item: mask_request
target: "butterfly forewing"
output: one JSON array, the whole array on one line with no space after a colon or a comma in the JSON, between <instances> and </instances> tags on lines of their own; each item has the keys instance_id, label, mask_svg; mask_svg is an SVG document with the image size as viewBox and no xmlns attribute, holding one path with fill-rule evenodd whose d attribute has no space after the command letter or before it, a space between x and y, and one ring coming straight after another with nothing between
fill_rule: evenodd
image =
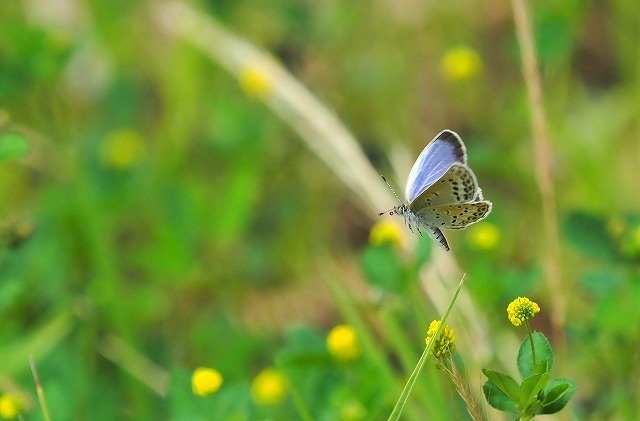
<instances>
[{"instance_id":1,"label":"butterfly forewing","mask_svg":"<svg viewBox=\"0 0 640 421\"><path fill-rule=\"evenodd\" d=\"M471 169L467 165L459 163L454 163L443 176L430 186L412 202L409 204L409 208L415 212L423 208L436 206L469 202L473 201L480 196L477 180Z\"/></svg>"},{"instance_id":2,"label":"butterfly forewing","mask_svg":"<svg viewBox=\"0 0 640 421\"><path fill-rule=\"evenodd\" d=\"M413 202L416 198L445 174L451 166L456 162L466 164L467 159L465 147L462 141L458 135L452 131L448 130L444 130L433 139L423 150L414 164L409 174L406 189L406 197L409 203Z\"/></svg>"},{"instance_id":3,"label":"butterfly forewing","mask_svg":"<svg viewBox=\"0 0 640 421\"><path fill-rule=\"evenodd\" d=\"M487 201L480 201L476 202L443 205L432 207L425 207L414 212L425 225L439 228L450 229L460 229L479 221L483 219L490 213L492 206L491 202Z\"/></svg>"}]
</instances>

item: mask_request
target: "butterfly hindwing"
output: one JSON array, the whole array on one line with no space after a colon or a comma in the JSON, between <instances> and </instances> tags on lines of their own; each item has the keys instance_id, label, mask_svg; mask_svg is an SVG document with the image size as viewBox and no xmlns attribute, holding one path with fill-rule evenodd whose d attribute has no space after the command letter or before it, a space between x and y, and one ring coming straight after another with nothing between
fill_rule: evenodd
<instances>
[{"instance_id":1,"label":"butterfly hindwing","mask_svg":"<svg viewBox=\"0 0 640 421\"><path fill-rule=\"evenodd\" d=\"M466 151L465 147L461 139L455 132L448 130L443 130L423 150L414 164L409 174L406 187L406 197L409 203L413 202L416 198L443 176L454 163L466 164L467 160Z\"/></svg>"},{"instance_id":2,"label":"butterfly hindwing","mask_svg":"<svg viewBox=\"0 0 640 421\"><path fill-rule=\"evenodd\" d=\"M449 229L459 229L464 228L483 219L490 213L492 206L491 202L487 201L477 201L477 202L442 205L431 207L425 207L414 212L419 218L420 222L429 227Z\"/></svg>"},{"instance_id":3,"label":"butterfly hindwing","mask_svg":"<svg viewBox=\"0 0 640 421\"><path fill-rule=\"evenodd\" d=\"M423 208L436 206L470 202L477 198L481 195L475 175L467 165L459 163L453 163L445 174L428 188L413 201L409 205L410 209L415 212Z\"/></svg>"}]
</instances>

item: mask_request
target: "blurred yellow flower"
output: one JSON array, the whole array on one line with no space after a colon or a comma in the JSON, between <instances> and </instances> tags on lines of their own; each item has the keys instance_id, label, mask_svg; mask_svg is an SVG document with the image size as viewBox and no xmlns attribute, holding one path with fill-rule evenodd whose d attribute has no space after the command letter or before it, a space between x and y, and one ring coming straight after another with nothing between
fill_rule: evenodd
<instances>
[{"instance_id":1,"label":"blurred yellow flower","mask_svg":"<svg viewBox=\"0 0 640 421\"><path fill-rule=\"evenodd\" d=\"M537 313L541 310L537 303L533 302L526 297L518 297L509 304L507 309L508 317L511 323L515 326L520 326L524 322L532 318Z\"/></svg>"},{"instance_id":2,"label":"blurred yellow flower","mask_svg":"<svg viewBox=\"0 0 640 421\"><path fill-rule=\"evenodd\" d=\"M192 385L193 393L199 396L205 396L210 395L218 391L223 382L223 376L216 370L211 368L199 367L194 372L192 376Z\"/></svg>"},{"instance_id":3,"label":"blurred yellow flower","mask_svg":"<svg viewBox=\"0 0 640 421\"><path fill-rule=\"evenodd\" d=\"M459 81L472 78L478 75L482 70L483 63L481 58L477 51L472 48L465 46L460 46L448 49L440 62L441 71L446 80Z\"/></svg>"},{"instance_id":4,"label":"blurred yellow flower","mask_svg":"<svg viewBox=\"0 0 640 421\"><path fill-rule=\"evenodd\" d=\"M349 400L342 405L340 409L340 413L339 418L342 421L357 421L364 420L367 414L366 407L360 402L356 400Z\"/></svg>"},{"instance_id":5,"label":"blurred yellow flower","mask_svg":"<svg viewBox=\"0 0 640 421\"><path fill-rule=\"evenodd\" d=\"M146 154L147 150L144 137L138 132L130 129L125 129L112 132L103 140L100 151L101 162L107 167L119 170L130 168L140 162Z\"/></svg>"},{"instance_id":6,"label":"blurred yellow flower","mask_svg":"<svg viewBox=\"0 0 640 421\"><path fill-rule=\"evenodd\" d=\"M438 358L443 357L447 357L455 350L455 335L453 331L449 326L445 324L442 329L431 350L431 354ZM425 340L427 347L433 338L440 323L440 320L435 320L430 323Z\"/></svg>"},{"instance_id":7,"label":"blurred yellow flower","mask_svg":"<svg viewBox=\"0 0 640 421\"><path fill-rule=\"evenodd\" d=\"M254 401L259 404L264 405L276 405L281 403L284 399L286 395L288 382L286 377L280 372L274 369L268 368L260 372L254 379L251 386L251 394Z\"/></svg>"},{"instance_id":8,"label":"blurred yellow flower","mask_svg":"<svg viewBox=\"0 0 640 421\"><path fill-rule=\"evenodd\" d=\"M396 246L400 245L402 238L402 233L398 225L398 224L387 218L388 219L383 219L378 222L371 228L369 238L369 243L374 246L389 244Z\"/></svg>"},{"instance_id":9,"label":"blurred yellow flower","mask_svg":"<svg viewBox=\"0 0 640 421\"><path fill-rule=\"evenodd\" d=\"M467 237L471 247L477 250L491 250L496 248L500 241L500 232L496 225L489 222L481 222L481 223L474 225L468 229Z\"/></svg>"},{"instance_id":10,"label":"blurred yellow flower","mask_svg":"<svg viewBox=\"0 0 640 421\"><path fill-rule=\"evenodd\" d=\"M0 398L0 418L7 419L13 419L17 417L20 412L21 406L16 398L10 395L2 395Z\"/></svg>"},{"instance_id":11,"label":"blurred yellow flower","mask_svg":"<svg viewBox=\"0 0 640 421\"><path fill-rule=\"evenodd\" d=\"M357 335L354 329L347 325L338 325L330 331L327 337L327 347L330 354L339 361L343 362L347 362L355 360L360 356L360 348L357 339Z\"/></svg>"},{"instance_id":12,"label":"blurred yellow flower","mask_svg":"<svg viewBox=\"0 0 640 421\"><path fill-rule=\"evenodd\" d=\"M241 69L239 76L239 82L242 88L249 96L257 98L263 98L269 95L273 91L274 87L272 77L269 73L267 66L263 63L257 61L246 64L244 68Z\"/></svg>"}]
</instances>

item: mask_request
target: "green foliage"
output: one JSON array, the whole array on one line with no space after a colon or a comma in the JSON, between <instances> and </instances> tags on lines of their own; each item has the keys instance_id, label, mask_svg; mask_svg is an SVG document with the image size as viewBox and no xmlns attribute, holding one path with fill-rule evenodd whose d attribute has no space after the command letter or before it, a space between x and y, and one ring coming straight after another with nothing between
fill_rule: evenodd
<instances>
[{"instance_id":1,"label":"green foliage","mask_svg":"<svg viewBox=\"0 0 640 421\"><path fill-rule=\"evenodd\" d=\"M28 356L34 357L53 419L298 419L305 410L313 420L386 419L420 355L429 321L437 318L459 271L468 273L464 292L450 322L461 339L456 357L465 362L467 378L478 378L477 360L496 357L505 351L485 334L513 335L503 326L505 303L516 296L537 293L543 307L540 330L557 322L553 293L569 308L562 327L567 348L553 355L547 339L535 333L536 365L526 340L516 361L521 380L490 371L483 389L490 405L512 414L569 412L577 419L637 419L637 351L640 347L640 209L637 162L639 124L637 28L638 0L529 2L541 74L560 233L561 290L548 289L542 246L546 237L527 97L514 27L509 10L477 4L403 7L391 2L298 2L287 0L189 2L200 17L216 19L227 29L275 58L347 126L380 174L407 174L412 160L434 134L446 127L460 132L485 197L495 204L487 222L500 234L495 242L479 242L475 229L446 231L453 252L445 255L431 239L402 230L402 247L367 244L372 216L396 203L391 196L383 209L369 209L344 173L330 169L331 151L322 155L299 139L309 128L302 118L294 129L280 119L289 112L276 99L251 96L225 64L209 55L219 45L208 40L199 46L160 24L158 2L0 1L0 380L0 398L13 392L24 400L23 419L41 419ZM460 418L444 373L427 363L402 415L409 420ZM267 366L284 371L292 386L279 405L258 405L250 395L253 378ZM326 331L343 322L356 329L362 353L357 361L339 364L326 349ZM193 395L190 375L200 366L217 368L225 381L211 397ZM443 70L443 59L460 46L477 54L475 71L457 79ZM372 175L369 199L384 200L382 182ZM115 337L124 345L116 351L105 346ZM563 378L549 378L553 367L563 367ZM402 197L404 179L391 180ZM230 44L227 58L244 51ZM348 159L340 169L356 168ZM185 22L172 14L167 21Z\"/></svg>"},{"instance_id":2,"label":"green foliage","mask_svg":"<svg viewBox=\"0 0 640 421\"><path fill-rule=\"evenodd\" d=\"M431 248L432 246L430 238L421 238L418 242L415 255L409 260L403 260L394 246L390 244L386 244L377 246L369 246L364 249L361 256L361 266L366 279L374 286L388 293L398 293L405 292L407 288L416 278L420 269L428 260L431 255Z\"/></svg>"},{"instance_id":3,"label":"green foliage","mask_svg":"<svg viewBox=\"0 0 640 421\"><path fill-rule=\"evenodd\" d=\"M606 222L605 218L582 212L572 212L565 217L564 224L564 230L571 245L577 248L582 252L591 257L610 259L614 257L616 252L614 239L606 230Z\"/></svg>"},{"instance_id":4,"label":"green foliage","mask_svg":"<svg viewBox=\"0 0 640 421\"><path fill-rule=\"evenodd\" d=\"M520 389L517 383L513 378L501 373L484 369L483 372L489 380L483 386L483 391L490 405L501 410L514 413L518 413L518 403L520 396Z\"/></svg>"},{"instance_id":5,"label":"green foliage","mask_svg":"<svg viewBox=\"0 0 640 421\"><path fill-rule=\"evenodd\" d=\"M24 137L18 133L12 132L4 132L0 134L0 162L20 157L26 154L29 149L28 143Z\"/></svg>"},{"instance_id":6,"label":"green foliage","mask_svg":"<svg viewBox=\"0 0 640 421\"><path fill-rule=\"evenodd\" d=\"M368 247L364 250L361 260L364 274L371 284L387 292L398 292L403 290L407 285L409 280L407 274L396 253L391 245Z\"/></svg>"},{"instance_id":7,"label":"green foliage","mask_svg":"<svg viewBox=\"0 0 640 421\"><path fill-rule=\"evenodd\" d=\"M547 384L544 394L544 399L542 403L542 409L539 414L550 414L557 413L565 407L576 390L576 386L573 380L565 378L556 378Z\"/></svg>"},{"instance_id":8,"label":"green foliage","mask_svg":"<svg viewBox=\"0 0 640 421\"><path fill-rule=\"evenodd\" d=\"M544 372L550 372L553 367L554 360L551 347L546 337L541 332L534 332L531 336L521 344L517 358L517 367L522 378L526 378L541 370ZM533 346L535 350L535 362L534 360L530 340L533 340Z\"/></svg>"},{"instance_id":9,"label":"green foliage","mask_svg":"<svg viewBox=\"0 0 640 421\"><path fill-rule=\"evenodd\" d=\"M483 386L483 392L487 401L492 407L506 412L518 414L521 420L530 419L537 415L557 413L565 407L576 390L575 381L559 377L550 382L550 372L553 366L553 352L547 339L541 332L533 332L521 344L517 360L518 369L523 380L520 384L510 376L494 371L482 369L488 380ZM535 359L532 349L531 341L535 350Z\"/></svg>"}]
</instances>

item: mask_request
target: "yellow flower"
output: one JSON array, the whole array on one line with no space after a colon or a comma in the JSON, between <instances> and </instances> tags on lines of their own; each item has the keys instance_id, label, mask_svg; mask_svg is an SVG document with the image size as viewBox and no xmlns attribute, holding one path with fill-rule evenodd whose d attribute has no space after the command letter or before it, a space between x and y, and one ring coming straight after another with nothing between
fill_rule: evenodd
<instances>
[{"instance_id":1,"label":"yellow flower","mask_svg":"<svg viewBox=\"0 0 640 421\"><path fill-rule=\"evenodd\" d=\"M445 324L442 329L431 350L431 352L436 358L447 357L455 350L455 335L453 331L449 326ZM426 345L429 345L438 328L440 321L438 320L433 320L428 329L427 334L425 339Z\"/></svg>"},{"instance_id":2,"label":"yellow flower","mask_svg":"<svg viewBox=\"0 0 640 421\"><path fill-rule=\"evenodd\" d=\"M500 231L495 225L489 222L483 222L469 228L468 233L468 240L471 247L477 250L483 250L488 251L496 248L500 241Z\"/></svg>"},{"instance_id":3,"label":"yellow flower","mask_svg":"<svg viewBox=\"0 0 640 421\"><path fill-rule=\"evenodd\" d=\"M327 347L331 355L339 361L343 362L347 362L355 360L360 356L360 348L357 339L356 331L351 327L347 325L338 325L330 331L327 337Z\"/></svg>"},{"instance_id":4,"label":"yellow flower","mask_svg":"<svg viewBox=\"0 0 640 421\"><path fill-rule=\"evenodd\" d=\"M459 81L472 78L478 75L482 69L482 60L479 54L472 48L465 46L458 46L450 49L446 52L441 61L441 72L446 79L453 81Z\"/></svg>"},{"instance_id":5,"label":"yellow flower","mask_svg":"<svg viewBox=\"0 0 640 421\"><path fill-rule=\"evenodd\" d=\"M145 140L139 132L128 129L113 132L106 137L101 145L100 154L101 159L104 165L111 168L119 170L130 168L140 162L146 154L146 147Z\"/></svg>"},{"instance_id":6,"label":"yellow flower","mask_svg":"<svg viewBox=\"0 0 640 421\"><path fill-rule=\"evenodd\" d=\"M389 244L396 246L400 245L402 238L402 233L399 228L398 224L389 219L383 219L376 223L371 229L369 237L369 243L374 246Z\"/></svg>"},{"instance_id":7,"label":"yellow flower","mask_svg":"<svg viewBox=\"0 0 640 421\"><path fill-rule=\"evenodd\" d=\"M4 395L0 397L0 418L7 419L15 419L20 412L21 408L20 404L16 398L10 395Z\"/></svg>"},{"instance_id":8,"label":"yellow flower","mask_svg":"<svg viewBox=\"0 0 640 421\"><path fill-rule=\"evenodd\" d=\"M253 400L257 403L263 405L277 405L283 401L287 392L287 378L277 370L269 368L262 371L254 378L251 387L251 392Z\"/></svg>"},{"instance_id":9,"label":"yellow flower","mask_svg":"<svg viewBox=\"0 0 640 421\"><path fill-rule=\"evenodd\" d=\"M272 77L266 65L258 61L254 61L246 64L244 68L240 70L239 78L239 82L242 88L249 96L257 98L263 98L269 95L273 91L274 87Z\"/></svg>"},{"instance_id":10,"label":"yellow flower","mask_svg":"<svg viewBox=\"0 0 640 421\"><path fill-rule=\"evenodd\" d=\"M342 421L359 421L365 419L367 414L366 408L363 404L356 400L349 400L342 405L340 409L339 419Z\"/></svg>"},{"instance_id":11,"label":"yellow flower","mask_svg":"<svg viewBox=\"0 0 640 421\"><path fill-rule=\"evenodd\" d=\"M193 393L200 396L210 395L216 392L221 386L223 382L223 376L216 370L211 368L199 367L194 372L192 376L192 385Z\"/></svg>"},{"instance_id":12,"label":"yellow flower","mask_svg":"<svg viewBox=\"0 0 640 421\"><path fill-rule=\"evenodd\" d=\"M537 313L541 310L537 303L531 301L525 297L518 297L509 304L507 309L508 317L511 323L515 326L520 326L524 322L532 318Z\"/></svg>"}]
</instances>

